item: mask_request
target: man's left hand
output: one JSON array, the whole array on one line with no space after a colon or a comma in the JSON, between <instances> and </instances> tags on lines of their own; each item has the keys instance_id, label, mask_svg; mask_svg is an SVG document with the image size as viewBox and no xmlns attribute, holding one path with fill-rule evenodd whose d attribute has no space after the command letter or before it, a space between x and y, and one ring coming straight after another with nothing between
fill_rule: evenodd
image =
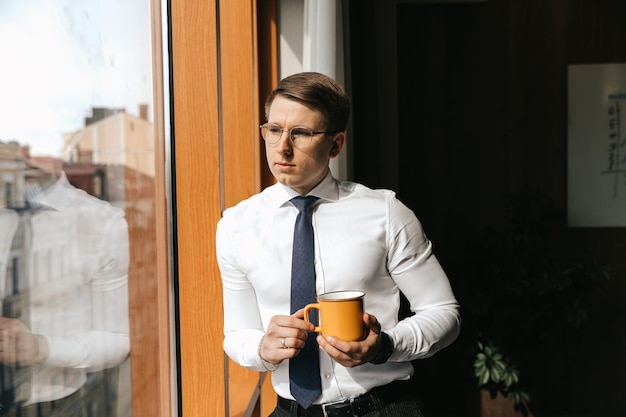
<instances>
[{"instance_id":1,"label":"man's left hand","mask_svg":"<svg viewBox=\"0 0 626 417\"><path fill-rule=\"evenodd\" d=\"M362 340L350 342L341 340L331 336L326 338L321 335L317 335L317 341L320 347L333 359L340 364L346 367L355 367L371 361L377 355L381 348L381 343L379 335L381 331L381 326L376 317L368 313L364 313L363 318L366 330L366 335Z\"/></svg>"}]
</instances>

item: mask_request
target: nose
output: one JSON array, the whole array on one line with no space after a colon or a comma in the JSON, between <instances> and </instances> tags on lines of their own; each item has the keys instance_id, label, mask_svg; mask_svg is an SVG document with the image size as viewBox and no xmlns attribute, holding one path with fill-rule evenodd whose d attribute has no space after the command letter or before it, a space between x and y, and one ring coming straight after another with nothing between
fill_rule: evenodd
<instances>
[{"instance_id":1,"label":"nose","mask_svg":"<svg viewBox=\"0 0 626 417\"><path fill-rule=\"evenodd\" d=\"M290 137L290 134L288 130L282 130L281 135L279 140L276 144L277 151L281 153L291 153L292 149L292 145Z\"/></svg>"}]
</instances>

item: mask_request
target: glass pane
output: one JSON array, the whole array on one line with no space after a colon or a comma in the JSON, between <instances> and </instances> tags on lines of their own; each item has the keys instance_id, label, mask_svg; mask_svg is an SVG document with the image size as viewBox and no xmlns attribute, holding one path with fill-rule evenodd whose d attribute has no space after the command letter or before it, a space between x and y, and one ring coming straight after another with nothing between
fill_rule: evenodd
<instances>
[{"instance_id":1,"label":"glass pane","mask_svg":"<svg viewBox=\"0 0 626 417\"><path fill-rule=\"evenodd\" d=\"M0 323L0 407L20 409L23 416L131 416L130 346L129 313L136 307L129 303L129 284L155 277L155 166L150 5L150 0L1 0L0 5L0 217L0 302L3 308Z\"/></svg>"}]
</instances>

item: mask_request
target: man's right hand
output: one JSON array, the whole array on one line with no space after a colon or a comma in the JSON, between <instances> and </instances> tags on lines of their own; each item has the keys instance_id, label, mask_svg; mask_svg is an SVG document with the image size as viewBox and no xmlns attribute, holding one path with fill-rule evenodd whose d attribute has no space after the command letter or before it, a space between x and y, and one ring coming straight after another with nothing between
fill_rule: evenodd
<instances>
[{"instance_id":1,"label":"man's right hand","mask_svg":"<svg viewBox=\"0 0 626 417\"><path fill-rule=\"evenodd\" d=\"M314 331L314 325L303 320L304 316L304 310L302 309L290 316L278 315L272 317L269 324L266 332L259 346L259 354L262 359L273 364L279 364L284 360L297 356L303 347L308 336L307 332Z\"/></svg>"}]
</instances>

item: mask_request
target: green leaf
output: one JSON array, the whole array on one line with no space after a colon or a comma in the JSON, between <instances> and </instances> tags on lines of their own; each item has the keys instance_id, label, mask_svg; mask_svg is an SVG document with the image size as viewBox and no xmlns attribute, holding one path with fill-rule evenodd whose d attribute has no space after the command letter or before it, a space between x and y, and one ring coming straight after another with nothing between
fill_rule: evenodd
<instances>
[{"instance_id":1,"label":"green leaf","mask_svg":"<svg viewBox=\"0 0 626 417\"><path fill-rule=\"evenodd\" d=\"M489 370L486 370L482 376L482 380L481 378L480 383L482 385L484 385L488 383L490 378L490 374Z\"/></svg>"},{"instance_id":2,"label":"green leaf","mask_svg":"<svg viewBox=\"0 0 626 417\"><path fill-rule=\"evenodd\" d=\"M500 382L502 378L502 374L500 370L496 368L493 368L491 371L492 378L493 382L498 383Z\"/></svg>"}]
</instances>

